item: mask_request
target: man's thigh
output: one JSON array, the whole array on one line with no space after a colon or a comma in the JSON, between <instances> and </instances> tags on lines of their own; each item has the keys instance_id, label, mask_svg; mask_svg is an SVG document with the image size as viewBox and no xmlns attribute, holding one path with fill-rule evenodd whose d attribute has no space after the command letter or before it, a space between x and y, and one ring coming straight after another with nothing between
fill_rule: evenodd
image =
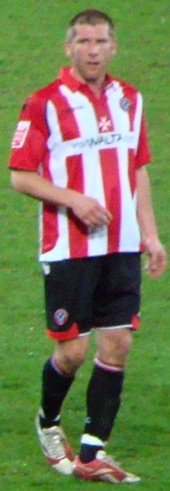
<instances>
[{"instance_id":1,"label":"man's thigh","mask_svg":"<svg viewBox=\"0 0 170 491\"><path fill-rule=\"evenodd\" d=\"M100 278L97 289L95 293L94 304L94 309L93 326L101 329L112 328L129 328L136 329L138 326L138 322L140 303L140 285L141 281L140 264L140 254L134 253L122 253L118 254L112 254L103 258L102 274L100 274Z\"/></svg>"},{"instance_id":2,"label":"man's thigh","mask_svg":"<svg viewBox=\"0 0 170 491\"><path fill-rule=\"evenodd\" d=\"M49 264L48 273L44 275L45 287L46 317L47 315L47 334L51 337L62 341L65 340L75 338L80 335L90 332L92 320L93 294L100 274L99 271L99 266L100 258L81 258L83 259L67 260Z\"/></svg>"}]
</instances>

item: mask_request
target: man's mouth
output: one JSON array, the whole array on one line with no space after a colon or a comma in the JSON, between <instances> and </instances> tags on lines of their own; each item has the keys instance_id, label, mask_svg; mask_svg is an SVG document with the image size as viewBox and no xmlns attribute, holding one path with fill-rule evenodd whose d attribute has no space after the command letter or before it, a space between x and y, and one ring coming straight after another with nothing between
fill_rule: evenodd
<instances>
[{"instance_id":1,"label":"man's mouth","mask_svg":"<svg viewBox=\"0 0 170 491\"><path fill-rule=\"evenodd\" d=\"M87 62L87 65L90 66L98 66L99 64L99 62L95 61L97 62L93 61L91 61Z\"/></svg>"}]
</instances>

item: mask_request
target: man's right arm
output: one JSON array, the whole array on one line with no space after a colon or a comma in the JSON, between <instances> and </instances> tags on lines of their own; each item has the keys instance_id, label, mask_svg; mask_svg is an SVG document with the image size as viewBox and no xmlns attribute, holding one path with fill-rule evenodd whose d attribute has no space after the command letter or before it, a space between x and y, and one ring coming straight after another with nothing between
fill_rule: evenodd
<instances>
[{"instance_id":1,"label":"man's right arm","mask_svg":"<svg viewBox=\"0 0 170 491\"><path fill-rule=\"evenodd\" d=\"M35 172L19 170L11 170L11 180L13 188L17 191L33 197L38 200L49 203L56 206L64 206L71 209L75 215L85 226L94 228L109 224L112 218L110 212L95 199L84 195L74 190L60 187L55 185Z\"/></svg>"}]
</instances>

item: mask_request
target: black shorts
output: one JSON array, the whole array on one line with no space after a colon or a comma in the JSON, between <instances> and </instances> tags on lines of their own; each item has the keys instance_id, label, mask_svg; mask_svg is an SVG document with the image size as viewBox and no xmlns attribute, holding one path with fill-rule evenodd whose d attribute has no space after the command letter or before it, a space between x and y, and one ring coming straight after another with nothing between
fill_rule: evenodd
<instances>
[{"instance_id":1,"label":"black shorts","mask_svg":"<svg viewBox=\"0 0 170 491\"><path fill-rule=\"evenodd\" d=\"M64 260L57 262L45 264L43 267L45 286L45 293L47 324L47 334L54 339L63 340L72 339L80 335L88 334L92 328L126 328L137 329L138 325L138 320L140 300L140 253L116 253L111 255Z\"/></svg>"}]
</instances>

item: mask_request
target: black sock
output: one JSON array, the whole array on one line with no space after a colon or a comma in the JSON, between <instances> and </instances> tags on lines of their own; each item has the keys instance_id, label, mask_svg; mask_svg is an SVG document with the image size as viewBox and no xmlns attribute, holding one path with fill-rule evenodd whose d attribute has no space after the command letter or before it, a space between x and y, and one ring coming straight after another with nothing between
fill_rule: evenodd
<instances>
[{"instance_id":1,"label":"black sock","mask_svg":"<svg viewBox=\"0 0 170 491\"><path fill-rule=\"evenodd\" d=\"M96 454L99 450L103 450L104 446L96 445L82 444L81 446L80 455L79 455L81 462L86 463L88 463L95 459Z\"/></svg>"},{"instance_id":2,"label":"black sock","mask_svg":"<svg viewBox=\"0 0 170 491\"><path fill-rule=\"evenodd\" d=\"M124 375L124 371L113 371L105 370L97 366L95 366L90 380L87 392L87 416L84 429L84 433L96 437L101 440L101 444L108 441L120 404L120 398ZM97 451L102 448L100 444L94 445L89 444L88 441L82 441L80 453L80 459L84 462L88 462L94 458Z\"/></svg>"},{"instance_id":3,"label":"black sock","mask_svg":"<svg viewBox=\"0 0 170 491\"><path fill-rule=\"evenodd\" d=\"M61 407L63 402L70 387L75 377L66 377L61 374L57 370L53 365L50 358L46 363L43 369L42 376L42 407L44 415L40 417L42 427L49 427L54 425L52 424L59 424L60 420L55 421L56 417L60 414Z\"/></svg>"}]
</instances>

